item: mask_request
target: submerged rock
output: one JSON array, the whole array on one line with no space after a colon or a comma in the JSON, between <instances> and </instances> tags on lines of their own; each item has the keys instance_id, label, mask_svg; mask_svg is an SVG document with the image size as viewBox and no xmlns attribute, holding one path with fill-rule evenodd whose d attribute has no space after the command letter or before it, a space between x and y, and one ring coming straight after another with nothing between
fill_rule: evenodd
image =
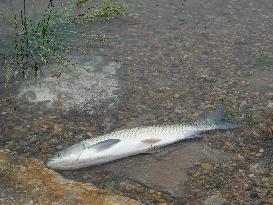
<instances>
[{"instance_id":1,"label":"submerged rock","mask_svg":"<svg viewBox=\"0 0 273 205\"><path fill-rule=\"evenodd\" d=\"M86 184L65 179L59 174L52 170L46 168L41 160L33 159L23 159L7 151L0 150L0 187L3 193L1 200L1 204L57 204L68 204L66 205L74 204L107 205L140 205L141 203L131 199L118 195L114 195L106 191L98 189L90 184Z\"/></svg>"},{"instance_id":2,"label":"submerged rock","mask_svg":"<svg viewBox=\"0 0 273 205\"><path fill-rule=\"evenodd\" d=\"M215 195L210 196L205 200L204 205L224 205L229 203L221 196L217 194Z\"/></svg>"}]
</instances>

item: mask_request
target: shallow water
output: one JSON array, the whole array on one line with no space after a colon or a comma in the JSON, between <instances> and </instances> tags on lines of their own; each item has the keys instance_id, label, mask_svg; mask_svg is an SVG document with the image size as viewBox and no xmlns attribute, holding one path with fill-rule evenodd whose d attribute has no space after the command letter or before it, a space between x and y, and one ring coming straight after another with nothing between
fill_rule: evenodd
<instances>
[{"instance_id":1,"label":"shallow water","mask_svg":"<svg viewBox=\"0 0 273 205\"><path fill-rule=\"evenodd\" d=\"M272 64L261 61L255 63L258 55L272 56L272 6L272 1L226 1L222 0L204 1L130 1L124 1L128 6L127 16L113 18L108 21L98 21L68 26L68 30L76 29L86 34L97 34L109 37L109 41L103 42L95 38L87 39L76 38L62 33L61 38L78 49L68 49L60 53L76 64L72 67L79 73L78 78L73 76L70 71L55 63L50 63L38 83L31 79L23 80L18 76L6 86L2 74L0 88L0 148L7 148L25 157L35 157L45 161L57 151L87 138L94 137L118 129L147 125L181 123L199 119L223 104L228 108L244 110L262 110L272 106ZM191 141L172 146L163 151L163 156L151 155L133 157L97 167L70 172L61 172L64 176L81 181L93 183L99 187L117 192L122 192L130 196L151 204L158 204L155 194L146 195L145 193L153 189L163 193L162 198L169 203L180 203L184 193L184 184L188 178L188 172L196 161L223 162L229 158L230 154L224 153L212 144L208 145L205 139L216 135L211 133L203 140ZM0 12L4 19L0 26L0 45L3 49L10 37L12 30L10 22L5 20L10 15L8 1L0 1ZM28 1L28 8L31 16L39 16L46 7L47 1ZM59 79L50 77L59 70L62 74ZM231 131L226 137L231 136L238 131ZM56 8L60 5L63 1L58 1ZM61 25L58 30L62 31Z\"/></svg>"}]
</instances>

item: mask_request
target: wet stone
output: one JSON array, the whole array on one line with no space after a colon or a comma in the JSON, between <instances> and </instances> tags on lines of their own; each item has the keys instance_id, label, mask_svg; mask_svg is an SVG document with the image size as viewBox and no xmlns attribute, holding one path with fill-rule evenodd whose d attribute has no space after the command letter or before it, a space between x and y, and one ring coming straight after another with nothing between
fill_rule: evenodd
<instances>
[{"instance_id":1,"label":"wet stone","mask_svg":"<svg viewBox=\"0 0 273 205\"><path fill-rule=\"evenodd\" d=\"M210 161L214 163L223 161L228 160L230 156L221 151L212 149L200 143L194 142L195 143L178 144L169 146L162 149L160 153L156 154L140 155L124 159L117 161L114 163L110 163L104 166L104 170L114 173L117 175L125 176L144 184L147 186L151 186L160 190L165 191L176 197L182 197L184 192L184 184L188 178L188 168L193 167L194 162L203 160ZM211 169L213 166L209 164L207 168Z\"/></svg>"},{"instance_id":2,"label":"wet stone","mask_svg":"<svg viewBox=\"0 0 273 205\"><path fill-rule=\"evenodd\" d=\"M250 195L251 198L259 198L259 194L256 192L252 192Z\"/></svg>"},{"instance_id":3,"label":"wet stone","mask_svg":"<svg viewBox=\"0 0 273 205\"><path fill-rule=\"evenodd\" d=\"M4 198L6 195L5 191L4 190L0 188L0 198Z\"/></svg>"},{"instance_id":4,"label":"wet stone","mask_svg":"<svg viewBox=\"0 0 273 205\"><path fill-rule=\"evenodd\" d=\"M225 200L222 196L218 195L211 195L213 196L209 196L204 202L204 205L226 205L228 204L226 200L226 198Z\"/></svg>"}]
</instances>

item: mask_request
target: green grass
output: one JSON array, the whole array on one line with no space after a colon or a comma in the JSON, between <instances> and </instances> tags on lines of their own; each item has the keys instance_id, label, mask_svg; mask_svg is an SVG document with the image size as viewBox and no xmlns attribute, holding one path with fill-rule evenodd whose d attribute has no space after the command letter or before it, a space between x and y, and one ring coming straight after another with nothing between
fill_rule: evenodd
<instances>
[{"instance_id":1,"label":"green grass","mask_svg":"<svg viewBox=\"0 0 273 205\"><path fill-rule=\"evenodd\" d=\"M109 42L109 38L104 35L91 34L82 32L78 24L79 20L82 23L87 23L90 21L101 20L108 20L113 17L124 15L125 9L124 5L115 4L110 0L103 1L99 6L90 8L87 7L86 0L77 0L76 4L72 2L68 5L64 6L61 10L54 9L53 0L49 0L48 5L43 15L38 20L34 21L27 15L26 0L23 0L23 6L18 15L14 8L13 1L10 0L10 7L12 23L14 28L14 35L10 40L8 47L12 49L6 50L0 49L0 67L4 72L5 78L7 83L13 78L20 74L25 78L32 75L36 79L40 78L41 69L45 67L51 62L56 62L60 64L65 68L69 69L71 73L77 75L76 65L68 59L64 58L62 53L75 49L80 49L75 46L73 41L85 40L88 41L91 39L99 41L104 43ZM75 22L75 11L79 5L84 7L84 15L76 18L78 22Z\"/></svg>"},{"instance_id":2,"label":"green grass","mask_svg":"<svg viewBox=\"0 0 273 205\"><path fill-rule=\"evenodd\" d=\"M4 69L6 81L9 82L11 78L15 76L16 74L21 73L25 79L31 70L37 80L40 76L40 69L42 65L46 65L50 59L53 59L59 63L65 65L69 63L56 52L56 47L52 46L52 39L54 39L51 32L51 29L54 5L52 0L50 0L46 9L43 15L38 21L34 22L28 17L26 10L26 0L23 1L23 8L20 10L19 15L16 12L12 0L10 0L11 15L13 20L14 34L11 41L11 45L12 49L3 53L2 52L3 60L0 66Z\"/></svg>"},{"instance_id":3,"label":"green grass","mask_svg":"<svg viewBox=\"0 0 273 205\"><path fill-rule=\"evenodd\" d=\"M101 5L98 6L93 8L89 8L86 10L80 15L75 18L75 21L79 22L82 21L86 22L87 21L103 20L105 21L117 16L121 16L125 15L126 7L124 4L118 4L114 3L110 0L104 0Z\"/></svg>"}]
</instances>

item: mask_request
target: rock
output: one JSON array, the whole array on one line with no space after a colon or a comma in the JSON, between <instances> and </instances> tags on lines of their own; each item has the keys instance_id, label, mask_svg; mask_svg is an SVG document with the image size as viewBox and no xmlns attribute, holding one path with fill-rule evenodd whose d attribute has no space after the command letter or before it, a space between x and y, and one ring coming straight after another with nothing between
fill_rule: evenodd
<instances>
[{"instance_id":1,"label":"rock","mask_svg":"<svg viewBox=\"0 0 273 205\"><path fill-rule=\"evenodd\" d=\"M181 96L179 94L175 94L174 97L175 98L179 98Z\"/></svg>"},{"instance_id":2,"label":"rock","mask_svg":"<svg viewBox=\"0 0 273 205\"><path fill-rule=\"evenodd\" d=\"M93 137L93 133L91 132L86 132L86 135L90 136L88 137Z\"/></svg>"},{"instance_id":3,"label":"rock","mask_svg":"<svg viewBox=\"0 0 273 205\"><path fill-rule=\"evenodd\" d=\"M154 194L155 192L155 190L151 189L149 191L150 194Z\"/></svg>"},{"instance_id":4,"label":"rock","mask_svg":"<svg viewBox=\"0 0 273 205\"><path fill-rule=\"evenodd\" d=\"M0 199L5 197L6 195L5 191L0 188Z\"/></svg>"},{"instance_id":5,"label":"rock","mask_svg":"<svg viewBox=\"0 0 273 205\"><path fill-rule=\"evenodd\" d=\"M20 193L20 198L13 198L14 204L31 204L31 201L35 201L36 204L54 204L59 205L64 204L71 205L75 204L98 205L140 205L141 203L131 199L119 195L115 195L103 190L100 190L90 184L86 184L66 179L56 172L45 167L42 161L35 159L24 159L6 151L0 150L0 183L2 189L12 189L12 193Z\"/></svg>"},{"instance_id":6,"label":"rock","mask_svg":"<svg viewBox=\"0 0 273 205\"><path fill-rule=\"evenodd\" d=\"M269 108L273 108L273 102L269 102L271 103L268 103L267 107Z\"/></svg>"},{"instance_id":7,"label":"rock","mask_svg":"<svg viewBox=\"0 0 273 205\"><path fill-rule=\"evenodd\" d=\"M263 156L262 155L262 153L258 153L254 156L259 157Z\"/></svg>"},{"instance_id":8,"label":"rock","mask_svg":"<svg viewBox=\"0 0 273 205\"><path fill-rule=\"evenodd\" d=\"M259 198L259 194L257 192L253 192L250 194L250 198Z\"/></svg>"},{"instance_id":9,"label":"rock","mask_svg":"<svg viewBox=\"0 0 273 205\"><path fill-rule=\"evenodd\" d=\"M206 200L205 199L204 205L224 205L228 203L222 196L216 194L216 195L209 196Z\"/></svg>"},{"instance_id":10,"label":"rock","mask_svg":"<svg viewBox=\"0 0 273 205\"><path fill-rule=\"evenodd\" d=\"M201 163L201 167L204 169L208 170L213 169L213 165L209 163Z\"/></svg>"},{"instance_id":11,"label":"rock","mask_svg":"<svg viewBox=\"0 0 273 205\"><path fill-rule=\"evenodd\" d=\"M53 129L53 134L57 134L56 135L60 134L63 130L63 125L61 124L54 124Z\"/></svg>"},{"instance_id":12,"label":"rock","mask_svg":"<svg viewBox=\"0 0 273 205\"><path fill-rule=\"evenodd\" d=\"M178 107L179 108L175 108L174 111L174 112L178 114L182 114L184 111L182 108Z\"/></svg>"},{"instance_id":13,"label":"rock","mask_svg":"<svg viewBox=\"0 0 273 205\"><path fill-rule=\"evenodd\" d=\"M209 169L212 168L214 163L219 163L224 161L230 159L230 156L221 150L216 150L209 147L204 144L196 142L192 143L179 143L163 148L161 148L159 153L150 154L148 155L138 155L133 157L127 158L111 163L105 165L104 170L108 172L114 173L119 177L126 176L131 179L139 182L149 187L170 193L173 197L180 197L184 195L184 185L189 176L189 168L193 167L194 162L203 161L212 162L202 166ZM198 176L199 173L195 174Z\"/></svg>"},{"instance_id":14,"label":"rock","mask_svg":"<svg viewBox=\"0 0 273 205\"><path fill-rule=\"evenodd\" d=\"M247 105L247 101L243 100L240 104L240 107L243 107Z\"/></svg>"},{"instance_id":15,"label":"rock","mask_svg":"<svg viewBox=\"0 0 273 205\"><path fill-rule=\"evenodd\" d=\"M245 171L243 169L239 169L239 173L243 173Z\"/></svg>"},{"instance_id":16,"label":"rock","mask_svg":"<svg viewBox=\"0 0 273 205\"><path fill-rule=\"evenodd\" d=\"M250 173L257 174L263 174L265 172L262 166L260 166L262 165L258 163L256 164L251 164L249 169Z\"/></svg>"}]
</instances>

